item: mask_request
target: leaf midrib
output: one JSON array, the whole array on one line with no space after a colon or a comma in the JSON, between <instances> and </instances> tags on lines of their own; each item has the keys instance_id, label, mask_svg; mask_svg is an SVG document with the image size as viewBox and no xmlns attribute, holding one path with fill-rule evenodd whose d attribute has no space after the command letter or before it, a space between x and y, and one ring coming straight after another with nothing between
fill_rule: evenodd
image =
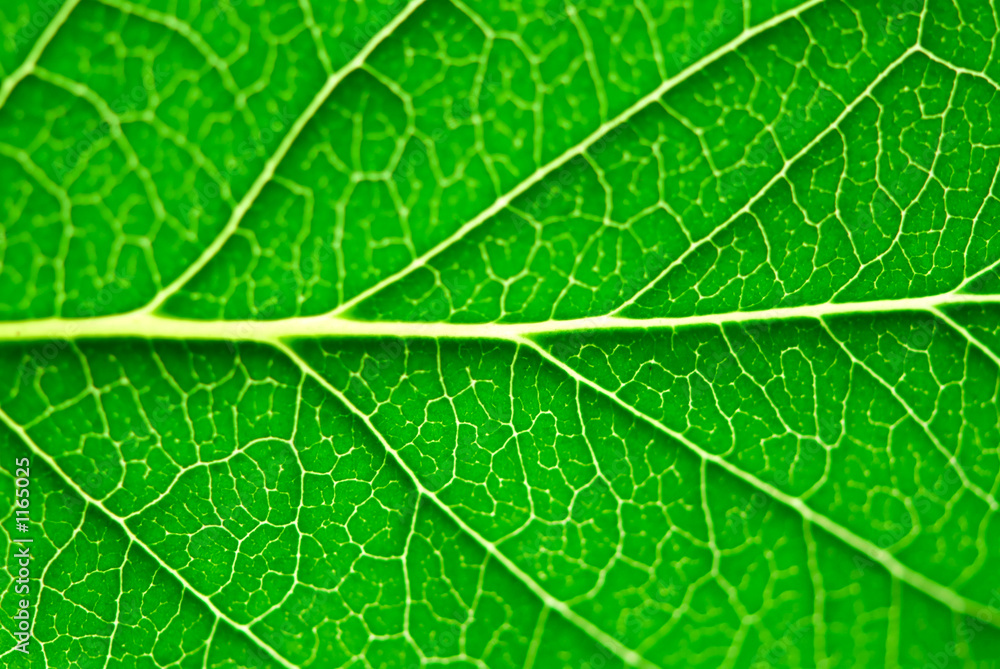
<instances>
[{"instance_id":1,"label":"leaf midrib","mask_svg":"<svg viewBox=\"0 0 1000 669\"><path fill-rule=\"evenodd\" d=\"M649 663L544 591L497 548L464 523L456 513L425 488L395 450L365 415L290 348L285 341L305 337L423 337L506 340L533 350L577 382L589 386L695 453L794 511L884 567L893 576L956 611L974 615L987 608L981 603L967 598L900 562L891 554L814 509L800 499L787 494L719 456L712 454L643 412L555 356L530 338L534 335L561 332L585 332L606 329L632 330L760 321L814 319L825 326L826 317L859 313L923 312L938 318L947 318L940 309L953 304L1000 304L1000 295L965 295L953 292L937 296L886 301L822 305L666 319L629 319L609 317L524 324L371 323L330 316L296 318L270 322L242 321L190 321L153 314L136 313L74 321L59 319L0 324L0 340L119 338L194 340L254 341L271 345L289 358L305 374L314 378L350 411L359 416L391 456L401 465L420 493L428 497L467 533L532 590L546 605L559 611L568 619L632 664ZM90 500L46 454L22 435L31 448L43 457L75 490L117 520L95 500ZM989 355L993 352L961 327L959 334ZM0 419L24 433L0 411Z\"/></svg>"},{"instance_id":2,"label":"leaf midrib","mask_svg":"<svg viewBox=\"0 0 1000 669\"><path fill-rule=\"evenodd\" d=\"M649 319L603 316L520 323L463 323L396 321L365 321L330 315L298 317L268 321L242 320L196 320L179 318L158 313L132 312L125 314L79 319L56 318L0 322L0 341L107 339L129 338L202 341L240 341L270 343L299 338L371 337L517 340L538 335L597 331L669 329L697 326L760 322L781 322L804 319L818 320L834 316L908 312L923 312L937 316L949 306L1000 304L1000 294L966 294L953 291L926 297L823 304Z\"/></svg>"}]
</instances>

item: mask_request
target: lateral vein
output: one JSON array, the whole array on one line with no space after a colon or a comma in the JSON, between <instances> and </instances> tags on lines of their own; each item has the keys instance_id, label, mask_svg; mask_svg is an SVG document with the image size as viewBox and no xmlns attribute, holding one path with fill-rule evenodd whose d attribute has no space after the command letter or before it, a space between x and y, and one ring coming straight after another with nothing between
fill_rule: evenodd
<instances>
[{"instance_id":1,"label":"lateral vein","mask_svg":"<svg viewBox=\"0 0 1000 669\"><path fill-rule=\"evenodd\" d=\"M426 0L411 0L407 6L388 23L343 67L328 78L326 82L305 110L296 120L247 192L237 205L223 229L193 264L187 267L183 273L175 279L142 308L138 309L137 313L154 313L172 296L185 285L214 258L234 233L267 184L272 180L277 168L307 125L333 92L346 77L361 67L372 52Z\"/></svg>"},{"instance_id":2,"label":"lateral vein","mask_svg":"<svg viewBox=\"0 0 1000 669\"><path fill-rule=\"evenodd\" d=\"M893 576L938 601L954 611L969 615L990 612L990 607L965 597L904 564L886 550L853 532L834 520L810 507L804 500L788 494L739 467L722 457L707 451L684 436L644 413L553 355L533 341L523 340L523 344L535 350L539 355L578 382L584 384L610 399L630 413L673 439L705 461L711 462L728 473L796 512L807 522L822 528L830 534L883 567ZM994 625L1000 627L991 615L988 619Z\"/></svg>"},{"instance_id":3,"label":"lateral vein","mask_svg":"<svg viewBox=\"0 0 1000 669\"><path fill-rule=\"evenodd\" d=\"M390 456L411 480L420 495L424 496L442 511L455 524L535 594L547 608L557 611L568 621L605 646L628 665L648 669L658 669L657 666L626 646L574 611L564 602L554 597L518 566L495 545L471 527L449 506L442 501L435 493L424 486L417 475L374 425L368 416L353 404L350 400L287 345L281 342L272 344L290 359L305 374L312 378L341 402L347 409L361 420Z\"/></svg>"},{"instance_id":4,"label":"lateral vein","mask_svg":"<svg viewBox=\"0 0 1000 669\"><path fill-rule=\"evenodd\" d=\"M156 561L159 566L174 577L186 590L190 592L210 610L218 620L223 620L233 628L241 632L286 669L298 669L297 665L291 663L256 635L249 627L236 622L219 609L209 598L198 591L178 572L164 562L160 556L135 535L123 520L104 506L102 502L90 496L71 478L47 452L40 448L21 426L0 408L0 421L16 434L32 452L35 456L43 460L80 498L100 511L123 531L133 543L141 547Z\"/></svg>"},{"instance_id":5,"label":"lateral vein","mask_svg":"<svg viewBox=\"0 0 1000 669\"><path fill-rule=\"evenodd\" d=\"M657 87L611 120L603 123L582 141L540 168L509 191L496 199L492 204L445 239L412 261L405 267L371 286L331 311L329 315L342 315L364 300L423 266L432 258L443 252L504 209L515 199L572 159L582 154L611 131L627 122L632 117L666 93L712 63L735 50L758 35L824 2L824 0L809 0L768 20L748 30L713 52L703 57Z\"/></svg>"},{"instance_id":6,"label":"lateral vein","mask_svg":"<svg viewBox=\"0 0 1000 669\"><path fill-rule=\"evenodd\" d=\"M0 85L0 109L4 106L10 95L19 83L33 72L43 52L61 28L75 7L79 4L79 0L68 0L53 17L29 52L24 62L9 75Z\"/></svg>"}]
</instances>

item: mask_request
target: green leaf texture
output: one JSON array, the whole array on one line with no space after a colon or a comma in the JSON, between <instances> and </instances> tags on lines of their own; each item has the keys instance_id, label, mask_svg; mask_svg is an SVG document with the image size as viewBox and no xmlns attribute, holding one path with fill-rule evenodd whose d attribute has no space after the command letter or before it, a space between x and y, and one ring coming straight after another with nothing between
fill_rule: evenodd
<instances>
[{"instance_id":1,"label":"green leaf texture","mask_svg":"<svg viewBox=\"0 0 1000 669\"><path fill-rule=\"evenodd\" d=\"M699 667L998 667L1000 650L1000 2L989 0L5 0L0 8L0 495L6 571L0 574L0 664L11 667L185 669L329 668L580 669ZM31 536L33 637L27 656L15 650L14 539ZM14 530L15 459L31 463L31 525L26 536Z\"/></svg>"}]
</instances>

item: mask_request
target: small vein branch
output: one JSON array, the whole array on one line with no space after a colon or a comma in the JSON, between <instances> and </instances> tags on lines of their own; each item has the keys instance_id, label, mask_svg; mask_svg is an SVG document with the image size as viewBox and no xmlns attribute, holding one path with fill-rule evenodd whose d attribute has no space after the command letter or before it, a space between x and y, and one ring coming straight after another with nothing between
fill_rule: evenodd
<instances>
[{"instance_id":1,"label":"small vein branch","mask_svg":"<svg viewBox=\"0 0 1000 669\"><path fill-rule=\"evenodd\" d=\"M542 357L577 381L605 396L632 414L678 442L702 459L712 463L766 495L800 514L806 522L820 527L849 546L883 567L893 576L957 612L967 615L985 614L981 618L997 626L996 617L987 605L971 600L904 564L887 551L812 508L803 500L789 494L745 471L726 459L706 451L686 437L637 409L597 383L585 376L531 340L522 340L522 344L533 349Z\"/></svg>"},{"instance_id":2,"label":"small vein branch","mask_svg":"<svg viewBox=\"0 0 1000 669\"><path fill-rule=\"evenodd\" d=\"M385 26L342 68L330 76L309 105L292 126L247 192L234 209L224 228L193 264L161 291L145 306L136 313L153 313L184 286L214 258L234 233L267 184L272 180L278 167L302 132L333 92L346 77L361 67L372 52L426 0L413 0Z\"/></svg>"},{"instance_id":3,"label":"small vein branch","mask_svg":"<svg viewBox=\"0 0 1000 669\"><path fill-rule=\"evenodd\" d=\"M56 35L79 2L79 0L67 0L60 9L53 17L31 49L23 63L8 76L0 85L0 108L3 107L12 92L23 79L32 74L42 54L52 40Z\"/></svg>"},{"instance_id":4,"label":"small vein branch","mask_svg":"<svg viewBox=\"0 0 1000 669\"><path fill-rule=\"evenodd\" d=\"M340 315L346 313L362 301L427 264L429 260L443 252L504 209L525 192L574 158L581 155L610 132L626 123L634 116L666 93L709 65L735 50L758 35L822 3L825 0L809 0L744 32L731 41L692 64L674 76L664 81L655 89L640 99L613 119L602 124L583 140L537 170L509 191L497 198L492 204L445 239L426 252L415 258L404 268L383 279L331 311L329 315Z\"/></svg>"},{"instance_id":5,"label":"small vein branch","mask_svg":"<svg viewBox=\"0 0 1000 669\"><path fill-rule=\"evenodd\" d=\"M360 410L343 394L285 343L275 342L271 344L283 353L307 375L311 377L335 397L353 414L361 420L390 456L412 482L419 493L433 503L453 522L537 596L547 608L557 611L567 620L595 639L624 661L627 665L647 669L658 669L655 665L575 612L564 602L551 595L493 544L471 527L449 506L440 500L434 492L425 487L416 474L372 423L369 417Z\"/></svg>"},{"instance_id":6,"label":"small vein branch","mask_svg":"<svg viewBox=\"0 0 1000 669\"><path fill-rule=\"evenodd\" d=\"M215 615L217 619L222 620L244 635L286 669L299 669L296 665L286 659L254 633L249 627L236 622L219 609L209 598L198 591L179 573L163 561L161 557L133 533L124 520L106 508L102 502L90 496L70 477L65 472L53 458L36 444L22 427L5 412L0 409L0 423L4 424L24 442L36 457L42 460L82 499L100 511L123 531L132 543L141 547L153 558L162 569L176 578L183 588L190 592Z\"/></svg>"}]
</instances>

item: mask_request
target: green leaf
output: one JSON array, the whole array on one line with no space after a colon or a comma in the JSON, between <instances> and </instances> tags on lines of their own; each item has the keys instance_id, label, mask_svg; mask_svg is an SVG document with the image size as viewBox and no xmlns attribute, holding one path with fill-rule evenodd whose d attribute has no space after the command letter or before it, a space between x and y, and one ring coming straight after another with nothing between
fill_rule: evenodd
<instances>
[{"instance_id":1,"label":"green leaf","mask_svg":"<svg viewBox=\"0 0 1000 669\"><path fill-rule=\"evenodd\" d=\"M15 0L0 7L0 270L0 432L5 570L0 576L0 655L4 666L76 668L447 667L984 667L1000 661L1000 150L1000 6L986 0L661 0L558 2L443 0L292 1ZM31 538L29 593L19 592L15 553ZM33 620L27 655L15 648L22 598ZM30 523L19 528L16 502L28 478Z\"/></svg>"}]
</instances>

